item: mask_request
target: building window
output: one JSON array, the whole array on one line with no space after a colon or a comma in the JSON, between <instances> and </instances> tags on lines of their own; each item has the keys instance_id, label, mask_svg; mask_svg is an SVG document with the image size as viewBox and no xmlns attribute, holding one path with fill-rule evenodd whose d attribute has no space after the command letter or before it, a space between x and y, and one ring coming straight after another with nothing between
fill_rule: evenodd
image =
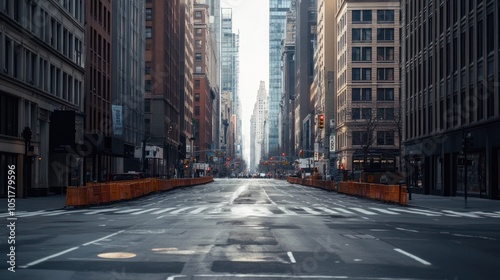
<instances>
[{"instance_id":1,"label":"building window","mask_svg":"<svg viewBox=\"0 0 500 280\"><path fill-rule=\"evenodd\" d=\"M150 74L151 72L151 66L150 62L146 62L145 65L145 74Z\"/></svg>"},{"instance_id":2,"label":"building window","mask_svg":"<svg viewBox=\"0 0 500 280\"><path fill-rule=\"evenodd\" d=\"M353 10L352 13L352 22L355 23L371 23L372 19L372 11L370 10Z\"/></svg>"},{"instance_id":3,"label":"building window","mask_svg":"<svg viewBox=\"0 0 500 280\"><path fill-rule=\"evenodd\" d=\"M377 134L377 145L394 145L394 132L392 131L378 131Z\"/></svg>"},{"instance_id":4,"label":"building window","mask_svg":"<svg viewBox=\"0 0 500 280\"><path fill-rule=\"evenodd\" d=\"M370 47L353 47L352 50L352 61L371 61L371 54L372 48Z\"/></svg>"},{"instance_id":5,"label":"building window","mask_svg":"<svg viewBox=\"0 0 500 280\"><path fill-rule=\"evenodd\" d=\"M196 53L195 56L195 60L197 61L201 61L202 59L202 54L200 53Z\"/></svg>"},{"instance_id":6,"label":"building window","mask_svg":"<svg viewBox=\"0 0 500 280\"><path fill-rule=\"evenodd\" d=\"M202 71L202 67L200 66L196 66L195 69L195 73L201 73Z\"/></svg>"},{"instance_id":7,"label":"building window","mask_svg":"<svg viewBox=\"0 0 500 280\"><path fill-rule=\"evenodd\" d=\"M145 32L146 39L152 38L152 27L146 27Z\"/></svg>"},{"instance_id":8,"label":"building window","mask_svg":"<svg viewBox=\"0 0 500 280\"><path fill-rule=\"evenodd\" d=\"M145 99L145 112L147 113L151 112L151 100L149 99Z\"/></svg>"},{"instance_id":9,"label":"building window","mask_svg":"<svg viewBox=\"0 0 500 280\"><path fill-rule=\"evenodd\" d=\"M353 131L352 134L352 145L365 145L369 143L370 138L368 132L364 131Z\"/></svg>"},{"instance_id":10,"label":"building window","mask_svg":"<svg viewBox=\"0 0 500 280\"><path fill-rule=\"evenodd\" d=\"M394 120L394 108L377 108L377 119L382 120Z\"/></svg>"},{"instance_id":11,"label":"building window","mask_svg":"<svg viewBox=\"0 0 500 280\"><path fill-rule=\"evenodd\" d=\"M385 22L394 22L394 11L392 10L377 10L377 21L378 23Z\"/></svg>"},{"instance_id":12,"label":"building window","mask_svg":"<svg viewBox=\"0 0 500 280\"><path fill-rule=\"evenodd\" d=\"M0 93L0 134L18 137L20 136L18 132L18 100L16 97Z\"/></svg>"},{"instance_id":13,"label":"building window","mask_svg":"<svg viewBox=\"0 0 500 280\"><path fill-rule=\"evenodd\" d=\"M199 36L203 35L202 34L203 29L201 28L195 28L195 35Z\"/></svg>"},{"instance_id":14,"label":"building window","mask_svg":"<svg viewBox=\"0 0 500 280\"><path fill-rule=\"evenodd\" d=\"M200 115L200 107L199 106L195 106L194 111L195 115L198 116Z\"/></svg>"},{"instance_id":15,"label":"building window","mask_svg":"<svg viewBox=\"0 0 500 280\"><path fill-rule=\"evenodd\" d=\"M198 94L195 94L194 100L197 102L201 101L200 100L200 94L196 93ZM198 83L199 85L199 81L198 79Z\"/></svg>"},{"instance_id":16,"label":"building window","mask_svg":"<svg viewBox=\"0 0 500 280\"><path fill-rule=\"evenodd\" d=\"M394 101L394 89L392 88L378 88L377 91L377 101Z\"/></svg>"},{"instance_id":17,"label":"building window","mask_svg":"<svg viewBox=\"0 0 500 280\"><path fill-rule=\"evenodd\" d=\"M195 47L197 48L201 48L202 46L202 41L200 40L195 40Z\"/></svg>"},{"instance_id":18,"label":"building window","mask_svg":"<svg viewBox=\"0 0 500 280\"><path fill-rule=\"evenodd\" d=\"M378 47L377 50L377 61L394 61L394 47Z\"/></svg>"},{"instance_id":19,"label":"building window","mask_svg":"<svg viewBox=\"0 0 500 280\"><path fill-rule=\"evenodd\" d=\"M198 89L200 88L200 80L195 80L194 83L195 88ZM197 94L198 96L198 100L199 98L199 94Z\"/></svg>"},{"instance_id":20,"label":"building window","mask_svg":"<svg viewBox=\"0 0 500 280\"><path fill-rule=\"evenodd\" d=\"M377 41L393 41L394 39L394 29L392 28L377 28Z\"/></svg>"},{"instance_id":21,"label":"building window","mask_svg":"<svg viewBox=\"0 0 500 280\"><path fill-rule=\"evenodd\" d=\"M372 39L371 33L371 29L369 28L353 28L352 31L352 41L354 42L371 41Z\"/></svg>"},{"instance_id":22,"label":"building window","mask_svg":"<svg viewBox=\"0 0 500 280\"><path fill-rule=\"evenodd\" d=\"M196 11L195 14L195 18L201 18L202 16L202 12L200 11Z\"/></svg>"},{"instance_id":23,"label":"building window","mask_svg":"<svg viewBox=\"0 0 500 280\"><path fill-rule=\"evenodd\" d=\"M377 71L377 80L389 81L393 81L394 79L394 69L392 68L378 68Z\"/></svg>"},{"instance_id":24,"label":"building window","mask_svg":"<svg viewBox=\"0 0 500 280\"><path fill-rule=\"evenodd\" d=\"M372 99L372 92L371 88L353 88L352 91L352 101L371 101Z\"/></svg>"},{"instance_id":25,"label":"building window","mask_svg":"<svg viewBox=\"0 0 500 280\"><path fill-rule=\"evenodd\" d=\"M371 68L353 68L352 71L352 80L371 80Z\"/></svg>"},{"instance_id":26,"label":"building window","mask_svg":"<svg viewBox=\"0 0 500 280\"><path fill-rule=\"evenodd\" d=\"M151 92L152 86L152 81L150 80L145 80L145 91L147 92Z\"/></svg>"},{"instance_id":27,"label":"building window","mask_svg":"<svg viewBox=\"0 0 500 280\"><path fill-rule=\"evenodd\" d=\"M146 20L151 20L152 18L152 9L150 8L146 8L145 12L145 16Z\"/></svg>"}]
</instances>

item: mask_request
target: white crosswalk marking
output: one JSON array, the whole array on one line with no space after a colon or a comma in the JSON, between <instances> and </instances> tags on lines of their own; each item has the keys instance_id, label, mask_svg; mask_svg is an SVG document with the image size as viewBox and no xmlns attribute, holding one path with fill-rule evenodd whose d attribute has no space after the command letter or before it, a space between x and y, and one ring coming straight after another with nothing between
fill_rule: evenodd
<instances>
[{"instance_id":1,"label":"white crosswalk marking","mask_svg":"<svg viewBox=\"0 0 500 280\"><path fill-rule=\"evenodd\" d=\"M56 211L52 211L48 213L44 213L43 215L40 216L54 216L64 214L68 212L65 210L54 210Z\"/></svg>"},{"instance_id":2,"label":"white crosswalk marking","mask_svg":"<svg viewBox=\"0 0 500 280\"><path fill-rule=\"evenodd\" d=\"M495 218L500 218L500 214L490 213L479 211L475 211L471 213L474 213L484 216Z\"/></svg>"},{"instance_id":3,"label":"white crosswalk marking","mask_svg":"<svg viewBox=\"0 0 500 280\"><path fill-rule=\"evenodd\" d=\"M278 206L277 208L281 210L284 214L293 215L298 215L298 213L291 211L282 206Z\"/></svg>"},{"instance_id":4,"label":"white crosswalk marking","mask_svg":"<svg viewBox=\"0 0 500 280\"><path fill-rule=\"evenodd\" d=\"M202 212L203 211L209 207L198 207L197 209L190 212L188 213L193 214L198 214Z\"/></svg>"},{"instance_id":5,"label":"white crosswalk marking","mask_svg":"<svg viewBox=\"0 0 500 280\"><path fill-rule=\"evenodd\" d=\"M342 212L346 214L354 214L354 213L348 210L341 208L337 207L333 207L335 208L331 208L340 212Z\"/></svg>"},{"instance_id":6,"label":"white crosswalk marking","mask_svg":"<svg viewBox=\"0 0 500 280\"><path fill-rule=\"evenodd\" d=\"M299 207L301 208L308 213L314 215L318 215L322 213L315 211L312 209L308 207Z\"/></svg>"},{"instance_id":7,"label":"white crosswalk marking","mask_svg":"<svg viewBox=\"0 0 500 280\"><path fill-rule=\"evenodd\" d=\"M155 215L163 213L170 211L177 208L173 207L169 207L171 208L167 208L160 210L156 211L150 214L155 214Z\"/></svg>"},{"instance_id":8,"label":"white crosswalk marking","mask_svg":"<svg viewBox=\"0 0 500 280\"><path fill-rule=\"evenodd\" d=\"M470 213L459 212L448 210L442 210L443 212L448 213L455 215L466 217L477 218L482 218L474 214Z\"/></svg>"},{"instance_id":9,"label":"white crosswalk marking","mask_svg":"<svg viewBox=\"0 0 500 280\"><path fill-rule=\"evenodd\" d=\"M366 210L362 209L363 208L354 207L350 207L350 209L354 210L367 215L376 215L376 213Z\"/></svg>"},{"instance_id":10,"label":"white crosswalk marking","mask_svg":"<svg viewBox=\"0 0 500 280\"><path fill-rule=\"evenodd\" d=\"M153 208L149 209L143 210L142 211L130 213L133 215L138 215L143 214L148 212L153 211L160 209L161 208Z\"/></svg>"},{"instance_id":11,"label":"white crosswalk marking","mask_svg":"<svg viewBox=\"0 0 500 280\"><path fill-rule=\"evenodd\" d=\"M49 213L44 210L39 210L41 211L29 212L28 212L21 214L18 215L16 214L17 217L28 217L40 215L44 213Z\"/></svg>"},{"instance_id":12,"label":"white crosswalk marking","mask_svg":"<svg viewBox=\"0 0 500 280\"><path fill-rule=\"evenodd\" d=\"M117 211L113 213L120 214L129 213L142 210L141 208L136 208L134 209L130 209L118 211Z\"/></svg>"},{"instance_id":13,"label":"white crosswalk marking","mask_svg":"<svg viewBox=\"0 0 500 280\"><path fill-rule=\"evenodd\" d=\"M325 207L316 207L316 208L321 210L327 213L332 214L339 214L339 212L335 211Z\"/></svg>"},{"instance_id":14,"label":"white crosswalk marking","mask_svg":"<svg viewBox=\"0 0 500 280\"><path fill-rule=\"evenodd\" d=\"M188 206L190 207L184 207L174 211L170 212L170 214L179 214L179 213L189 209L194 207L192 206Z\"/></svg>"},{"instance_id":15,"label":"white crosswalk marking","mask_svg":"<svg viewBox=\"0 0 500 280\"><path fill-rule=\"evenodd\" d=\"M382 213L393 215L398 215L401 214L396 212L392 211L391 211L384 209L372 207L369 208L377 211L378 211Z\"/></svg>"},{"instance_id":16,"label":"white crosswalk marking","mask_svg":"<svg viewBox=\"0 0 500 280\"><path fill-rule=\"evenodd\" d=\"M404 212L414 214L416 214L428 216L442 216L442 214L436 214L424 212L411 210L406 209L390 208L388 209L390 210L400 212Z\"/></svg>"},{"instance_id":17,"label":"white crosswalk marking","mask_svg":"<svg viewBox=\"0 0 500 280\"><path fill-rule=\"evenodd\" d=\"M105 212L109 212L119 210L122 208L111 208L109 209L104 209L96 210L84 213L84 214L89 215L97 214Z\"/></svg>"}]
</instances>

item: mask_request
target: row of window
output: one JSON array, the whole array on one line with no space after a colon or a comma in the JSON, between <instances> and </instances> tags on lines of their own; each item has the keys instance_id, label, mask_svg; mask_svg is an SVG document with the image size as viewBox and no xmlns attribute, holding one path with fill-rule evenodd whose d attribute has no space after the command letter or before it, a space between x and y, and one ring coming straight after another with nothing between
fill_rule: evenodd
<instances>
[{"instance_id":1,"label":"row of window","mask_svg":"<svg viewBox=\"0 0 500 280\"><path fill-rule=\"evenodd\" d=\"M371 23L372 21L372 10L353 10L352 13L352 22L355 23ZM377 10L377 23L387 23L394 22L394 10Z\"/></svg>"},{"instance_id":2,"label":"row of window","mask_svg":"<svg viewBox=\"0 0 500 280\"><path fill-rule=\"evenodd\" d=\"M4 44L0 51L1 59L3 66L3 73L13 77L54 95L64 100L79 106L82 87L82 81L77 77L67 73L58 66L51 63L36 53L19 44L7 36L3 37L3 33L0 33L0 39L4 37Z\"/></svg>"},{"instance_id":3,"label":"row of window","mask_svg":"<svg viewBox=\"0 0 500 280\"><path fill-rule=\"evenodd\" d=\"M54 17L38 5L26 5L25 1L1 0L0 7L3 6L4 10L0 9L0 12L4 12L20 23L25 22L25 27L32 32L39 38L80 66L84 67L84 62L82 59L82 51L83 43L75 34L67 29L58 19ZM71 8L75 14L81 16L82 10L82 1L80 0L76 2L71 1ZM21 8L21 4L26 6ZM70 8L69 3L67 8ZM25 13L21 14L22 10Z\"/></svg>"},{"instance_id":4,"label":"row of window","mask_svg":"<svg viewBox=\"0 0 500 280\"><path fill-rule=\"evenodd\" d=\"M372 80L372 68L352 68L352 80L355 81L367 81ZM394 79L394 68L377 68L377 80L382 81L393 81Z\"/></svg>"},{"instance_id":5,"label":"row of window","mask_svg":"<svg viewBox=\"0 0 500 280\"><path fill-rule=\"evenodd\" d=\"M352 120L372 120L373 116L372 115L372 108L352 108L351 111L351 116ZM379 120L394 120L394 108L377 108L376 111L376 119Z\"/></svg>"},{"instance_id":6,"label":"row of window","mask_svg":"<svg viewBox=\"0 0 500 280\"><path fill-rule=\"evenodd\" d=\"M372 47L353 47L352 50L352 61L372 61ZM394 61L394 47L377 47L377 61Z\"/></svg>"},{"instance_id":7,"label":"row of window","mask_svg":"<svg viewBox=\"0 0 500 280\"><path fill-rule=\"evenodd\" d=\"M372 29L370 28L353 28L352 31L352 41L355 42L371 42L372 40ZM376 29L377 41L394 41L394 28L378 28Z\"/></svg>"},{"instance_id":8,"label":"row of window","mask_svg":"<svg viewBox=\"0 0 500 280\"><path fill-rule=\"evenodd\" d=\"M370 88L353 88L352 91L352 101L372 101L372 89ZM377 91L377 101L394 101L394 89L392 88L378 88Z\"/></svg>"},{"instance_id":9,"label":"row of window","mask_svg":"<svg viewBox=\"0 0 500 280\"><path fill-rule=\"evenodd\" d=\"M352 145L370 145L372 144L374 139L372 135L366 131L353 131L352 134ZM377 136L376 141L377 145L393 145L395 144L394 139L394 131L377 131Z\"/></svg>"}]
</instances>

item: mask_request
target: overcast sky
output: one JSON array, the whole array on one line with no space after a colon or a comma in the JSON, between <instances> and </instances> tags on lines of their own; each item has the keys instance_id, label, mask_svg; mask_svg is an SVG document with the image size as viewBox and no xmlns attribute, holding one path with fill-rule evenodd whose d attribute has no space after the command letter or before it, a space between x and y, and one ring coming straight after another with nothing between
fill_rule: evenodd
<instances>
[{"instance_id":1,"label":"overcast sky","mask_svg":"<svg viewBox=\"0 0 500 280\"><path fill-rule=\"evenodd\" d=\"M240 57L239 92L240 98L242 105L242 122L243 128L242 132L244 140L244 159L249 163L250 120L256 99L260 81L265 81L267 91L269 87L268 83L269 47L269 37L268 33L269 21L269 0L221 0L221 8L232 8L233 20L233 31L240 34L240 38L239 59Z\"/></svg>"}]
</instances>

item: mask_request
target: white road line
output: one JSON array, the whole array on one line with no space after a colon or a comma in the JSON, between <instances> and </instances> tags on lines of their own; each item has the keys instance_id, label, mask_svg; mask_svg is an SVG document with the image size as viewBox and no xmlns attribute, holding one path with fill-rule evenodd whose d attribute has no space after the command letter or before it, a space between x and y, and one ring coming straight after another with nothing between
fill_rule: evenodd
<instances>
[{"instance_id":1,"label":"white road line","mask_svg":"<svg viewBox=\"0 0 500 280\"><path fill-rule=\"evenodd\" d=\"M413 259L425 265L430 265L432 264L414 255L403 250L398 248L394 248L394 250Z\"/></svg>"},{"instance_id":2,"label":"white road line","mask_svg":"<svg viewBox=\"0 0 500 280\"><path fill-rule=\"evenodd\" d=\"M27 217L39 215L44 214L50 213L44 210L40 210L40 211L33 212L29 212L17 215L19 214L16 213L16 217Z\"/></svg>"},{"instance_id":3,"label":"white road line","mask_svg":"<svg viewBox=\"0 0 500 280\"><path fill-rule=\"evenodd\" d=\"M348 214L354 214L354 213L345 209L336 207L331 209L334 209L341 212Z\"/></svg>"},{"instance_id":4,"label":"white road line","mask_svg":"<svg viewBox=\"0 0 500 280\"><path fill-rule=\"evenodd\" d=\"M175 280L177 278L184 278L188 276L182 275L174 275L169 277L165 280Z\"/></svg>"},{"instance_id":5,"label":"white road line","mask_svg":"<svg viewBox=\"0 0 500 280\"><path fill-rule=\"evenodd\" d=\"M287 254L289 256L291 263L296 263L296 261L294 257L292 252L289 251Z\"/></svg>"},{"instance_id":6,"label":"white road line","mask_svg":"<svg viewBox=\"0 0 500 280\"><path fill-rule=\"evenodd\" d=\"M354 207L350 207L350 209L354 210L367 215L376 215L376 213L362 209L363 208Z\"/></svg>"},{"instance_id":7,"label":"white road line","mask_svg":"<svg viewBox=\"0 0 500 280\"><path fill-rule=\"evenodd\" d=\"M150 214L159 214L170 211L170 210L177 209L174 207L170 207L172 208L167 208L160 210L156 211Z\"/></svg>"},{"instance_id":8,"label":"white road line","mask_svg":"<svg viewBox=\"0 0 500 280\"><path fill-rule=\"evenodd\" d=\"M386 209L371 207L369 208L377 211L378 211L382 213L393 215L400 215L400 213L394 212Z\"/></svg>"},{"instance_id":9,"label":"white road line","mask_svg":"<svg viewBox=\"0 0 500 280\"><path fill-rule=\"evenodd\" d=\"M129 209L115 212L113 213L121 214L133 212L142 210L142 208L137 208L133 209Z\"/></svg>"},{"instance_id":10,"label":"white road line","mask_svg":"<svg viewBox=\"0 0 500 280\"><path fill-rule=\"evenodd\" d=\"M193 208L193 206L188 206L190 207L186 207L170 212L170 214L179 214L179 213L191 208Z\"/></svg>"},{"instance_id":11,"label":"white road line","mask_svg":"<svg viewBox=\"0 0 500 280\"><path fill-rule=\"evenodd\" d=\"M188 213L193 214L198 214L202 212L203 211L209 207L198 207L198 208Z\"/></svg>"},{"instance_id":12,"label":"white road line","mask_svg":"<svg viewBox=\"0 0 500 280\"><path fill-rule=\"evenodd\" d=\"M325 207L315 207L322 210L327 213L332 214L339 214L339 212L335 211Z\"/></svg>"},{"instance_id":13,"label":"white road line","mask_svg":"<svg viewBox=\"0 0 500 280\"><path fill-rule=\"evenodd\" d=\"M147 209L142 211L131 213L131 215L138 215L143 214L148 212L153 211L160 209L161 208L150 208L152 209Z\"/></svg>"},{"instance_id":14,"label":"white road line","mask_svg":"<svg viewBox=\"0 0 500 280\"><path fill-rule=\"evenodd\" d=\"M267 198L273 205L277 205L276 204L269 196L266 191L260 183L259 184Z\"/></svg>"},{"instance_id":15,"label":"white road line","mask_svg":"<svg viewBox=\"0 0 500 280\"><path fill-rule=\"evenodd\" d=\"M418 231L417 230L413 230L401 228L395 228L398 230L410 232L418 233Z\"/></svg>"},{"instance_id":16,"label":"white road line","mask_svg":"<svg viewBox=\"0 0 500 280\"><path fill-rule=\"evenodd\" d=\"M83 246L87 246L100 241L111 237L113 236L121 233L125 231L123 230L116 232L107 236L97 239L93 241L88 242L84 244L81 245Z\"/></svg>"},{"instance_id":17,"label":"white road line","mask_svg":"<svg viewBox=\"0 0 500 280\"><path fill-rule=\"evenodd\" d=\"M483 218L481 217L471 213L458 212L450 210L442 210L443 212L464 217L477 218Z\"/></svg>"},{"instance_id":18,"label":"white road line","mask_svg":"<svg viewBox=\"0 0 500 280\"><path fill-rule=\"evenodd\" d=\"M312 209L308 207L299 207L301 208L308 213L314 215L318 215L322 213L315 211Z\"/></svg>"},{"instance_id":19,"label":"white road line","mask_svg":"<svg viewBox=\"0 0 500 280\"><path fill-rule=\"evenodd\" d=\"M56 257L67 253L75 250L79 248L79 246L75 247L73 247L64 251L51 255L46 257L29 263L23 266L20 266L20 268L27 268L34 265L38 264L45 261Z\"/></svg>"}]
</instances>

